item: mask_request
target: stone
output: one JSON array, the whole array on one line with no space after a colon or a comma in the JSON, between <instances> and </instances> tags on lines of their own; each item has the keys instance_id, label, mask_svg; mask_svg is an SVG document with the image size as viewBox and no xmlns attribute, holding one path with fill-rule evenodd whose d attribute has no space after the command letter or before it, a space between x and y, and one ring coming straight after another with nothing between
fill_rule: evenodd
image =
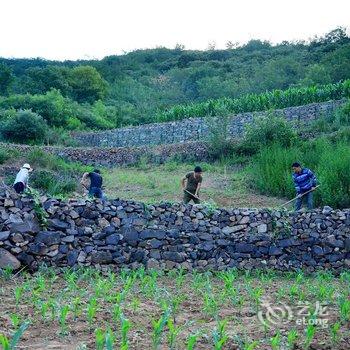
<instances>
[{"instance_id":1,"label":"stone","mask_svg":"<svg viewBox=\"0 0 350 350\"><path fill-rule=\"evenodd\" d=\"M19 261L23 264L27 266L31 266L31 265L34 261L34 257L24 252L20 252L17 257Z\"/></svg>"},{"instance_id":2,"label":"stone","mask_svg":"<svg viewBox=\"0 0 350 350\"><path fill-rule=\"evenodd\" d=\"M322 247L315 245L312 249L312 251L315 255L320 256L322 256L324 253Z\"/></svg>"},{"instance_id":3,"label":"stone","mask_svg":"<svg viewBox=\"0 0 350 350\"><path fill-rule=\"evenodd\" d=\"M78 254L77 260L80 264L81 263L85 262L86 258L86 253L84 251L80 251L79 256Z\"/></svg>"},{"instance_id":4,"label":"stone","mask_svg":"<svg viewBox=\"0 0 350 350\"><path fill-rule=\"evenodd\" d=\"M16 233L12 235L11 240L15 243L19 243L24 242L24 240L23 236L19 233Z\"/></svg>"},{"instance_id":5,"label":"stone","mask_svg":"<svg viewBox=\"0 0 350 350\"><path fill-rule=\"evenodd\" d=\"M143 230L145 231L141 231L140 235L140 239L149 239L153 238L160 239L160 240L165 238L166 233L164 231L158 230Z\"/></svg>"},{"instance_id":6,"label":"stone","mask_svg":"<svg viewBox=\"0 0 350 350\"><path fill-rule=\"evenodd\" d=\"M75 236L73 235L69 235L67 236L62 238L62 242L70 243L74 242Z\"/></svg>"},{"instance_id":7,"label":"stone","mask_svg":"<svg viewBox=\"0 0 350 350\"><path fill-rule=\"evenodd\" d=\"M179 263L184 261L185 260L183 256L180 253L176 252L175 252L166 251L162 253L162 258L165 260L173 261L175 262L179 262Z\"/></svg>"},{"instance_id":8,"label":"stone","mask_svg":"<svg viewBox=\"0 0 350 350\"><path fill-rule=\"evenodd\" d=\"M346 238L344 242L344 246L346 251L349 252L350 252L350 238ZM1 239L1 232L0 234L0 241Z\"/></svg>"},{"instance_id":9,"label":"stone","mask_svg":"<svg viewBox=\"0 0 350 350\"><path fill-rule=\"evenodd\" d=\"M265 224L261 224L256 228L258 229L258 233L260 234L268 232L267 231L267 225Z\"/></svg>"},{"instance_id":10,"label":"stone","mask_svg":"<svg viewBox=\"0 0 350 350\"><path fill-rule=\"evenodd\" d=\"M3 231L1 232L0 233L0 241L4 241L7 240L10 234L10 231Z\"/></svg>"},{"instance_id":11,"label":"stone","mask_svg":"<svg viewBox=\"0 0 350 350\"><path fill-rule=\"evenodd\" d=\"M254 246L256 245L244 243L236 243L234 247L234 251L238 252L239 253L248 253L252 252L256 249L258 249Z\"/></svg>"},{"instance_id":12,"label":"stone","mask_svg":"<svg viewBox=\"0 0 350 350\"><path fill-rule=\"evenodd\" d=\"M35 238L34 242L38 243L42 243L48 246L60 243L61 240L59 232L51 231L40 231L35 237Z\"/></svg>"},{"instance_id":13,"label":"stone","mask_svg":"<svg viewBox=\"0 0 350 350\"><path fill-rule=\"evenodd\" d=\"M134 228L124 227L123 227L121 231L122 236L124 241L133 246L136 245L139 240L139 234Z\"/></svg>"},{"instance_id":14,"label":"stone","mask_svg":"<svg viewBox=\"0 0 350 350\"><path fill-rule=\"evenodd\" d=\"M159 262L155 259L151 258L150 260L149 258L146 264L147 269L159 269L160 267L160 266Z\"/></svg>"},{"instance_id":15,"label":"stone","mask_svg":"<svg viewBox=\"0 0 350 350\"><path fill-rule=\"evenodd\" d=\"M92 252L91 257L91 261L94 263L100 264L104 264L111 263L113 259L112 256L112 254L108 251L95 251L97 252Z\"/></svg>"},{"instance_id":16,"label":"stone","mask_svg":"<svg viewBox=\"0 0 350 350\"><path fill-rule=\"evenodd\" d=\"M2 248L0 248L0 269L3 269L10 268L14 270L16 270L20 268L21 264L21 262L12 254L6 250Z\"/></svg>"},{"instance_id":17,"label":"stone","mask_svg":"<svg viewBox=\"0 0 350 350\"><path fill-rule=\"evenodd\" d=\"M269 255L273 256L277 255L281 255L283 252L281 248L275 246L271 246L269 249Z\"/></svg>"},{"instance_id":18,"label":"stone","mask_svg":"<svg viewBox=\"0 0 350 350\"><path fill-rule=\"evenodd\" d=\"M106 244L109 245L117 245L121 239L119 234L113 234L109 236L106 239Z\"/></svg>"},{"instance_id":19,"label":"stone","mask_svg":"<svg viewBox=\"0 0 350 350\"><path fill-rule=\"evenodd\" d=\"M222 229L222 232L226 235L227 235L240 231L244 230L246 227L246 225L237 225L233 226L227 226Z\"/></svg>"},{"instance_id":20,"label":"stone","mask_svg":"<svg viewBox=\"0 0 350 350\"><path fill-rule=\"evenodd\" d=\"M37 220L32 219L32 220L29 219L22 222L16 222L11 224L10 229L11 233L35 233L39 232L40 228L39 224L38 224Z\"/></svg>"},{"instance_id":21,"label":"stone","mask_svg":"<svg viewBox=\"0 0 350 350\"><path fill-rule=\"evenodd\" d=\"M68 266L74 267L73 266L76 264L77 260L79 254L77 250L72 250L67 253L67 262Z\"/></svg>"},{"instance_id":22,"label":"stone","mask_svg":"<svg viewBox=\"0 0 350 350\"><path fill-rule=\"evenodd\" d=\"M48 219L48 226L58 230L64 230L68 228L69 228L69 224L65 222L58 219Z\"/></svg>"}]
</instances>

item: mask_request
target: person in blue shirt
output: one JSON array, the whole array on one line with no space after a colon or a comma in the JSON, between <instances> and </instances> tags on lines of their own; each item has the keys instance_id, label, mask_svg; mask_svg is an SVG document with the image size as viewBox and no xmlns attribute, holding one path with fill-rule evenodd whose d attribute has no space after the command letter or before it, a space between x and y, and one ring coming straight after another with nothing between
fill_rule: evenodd
<instances>
[{"instance_id":1,"label":"person in blue shirt","mask_svg":"<svg viewBox=\"0 0 350 350\"><path fill-rule=\"evenodd\" d=\"M301 167L300 163L296 162L292 164L293 173L292 176L297 194L297 198L295 208L297 211L301 209L303 199L305 199L309 210L313 209L313 192L312 192L315 188L317 184L317 180L315 175L310 169Z\"/></svg>"},{"instance_id":2,"label":"person in blue shirt","mask_svg":"<svg viewBox=\"0 0 350 350\"><path fill-rule=\"evenodd\" d=\"M91 172L89 173L85 172L81 181L81 184L84 185L88 177L90 179L89 194L90 197L93 197L103 199L102 185L103 181L102 177L99 170L95 169Z\"/></svg>"}]
</instances>

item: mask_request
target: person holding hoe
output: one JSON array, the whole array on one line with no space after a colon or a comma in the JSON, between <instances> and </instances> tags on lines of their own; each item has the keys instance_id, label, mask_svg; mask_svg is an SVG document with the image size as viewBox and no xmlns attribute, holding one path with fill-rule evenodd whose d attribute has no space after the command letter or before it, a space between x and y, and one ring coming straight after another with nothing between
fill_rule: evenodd
<instances>
[{"instance_id":1,"label":"person holding hoe","mask_svg":"<svg viewBox=\"0 0 350 350\"><path fill-rule=\"evenodd\" d=\"M202 170L200 166L196 166L193 172L188 173L185 177L182 178L181 182L182 188L184 192L183 202L186 204L190 202L192 199L195 204L199 204L200 200L198 196L200 188L201 188L202 180Z\"/></svg>"},{"instance_id":2,"label":"person holding hoe","mask_svg":"<svg viewBox=\"0 0 350 350\"><path fill-rule=\"evenodd\" d=\"M293 173L292 176L297 194L295 206L296 211L300 210L302 205L303 199L305 199L309 210L313 209L313 192L317 186L317 180L315 175L310 169L301 167L300 163L296 162L292 164Z\"/></svg>"},{"instance_id":3,"label":"person holding hoe","mask_svg":"<svg viewBox=\"0 0 350 350\"><path fill-rule=\"evenodd\" d=\"M89 197L93 197L101 199L103 199L102 185L103 181L102 177L100 173L100 170L96 169L92 170L94 171L88 173L88 172L84 173L80 184L86 188L86 182L89 177L90 181L90 185L88 191Z\"/></svg>"}]
</instances>

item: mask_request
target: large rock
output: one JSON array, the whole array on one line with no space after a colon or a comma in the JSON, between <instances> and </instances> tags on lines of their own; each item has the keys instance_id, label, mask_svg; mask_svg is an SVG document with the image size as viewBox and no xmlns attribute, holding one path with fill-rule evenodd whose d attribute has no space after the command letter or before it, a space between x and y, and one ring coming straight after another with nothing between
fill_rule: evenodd
<instances>
[{"instance_id":1,"label":"large rock","mask_svg":"<svg viewBox=\"0 0 350 350\"><path fill-rule=\"evenodd\" d=\"M20 268L21 264L20 262L16 257L6 250L2 248L0 248L0 269L4 269L9 268L16 270L16 269Z\"/></svg>"},{"instance_id":2,"label":"large rock","mask_svg":"<svg viewBox=\"0 0 350 350\"><path fill-rule=\"evenodd\" d=\"M150 239L155 238L160 240L164 238L165 238L166 234L164 231L160 230L145 230L140 233L140 239Z\"/></svg>"},{"instance_id":3,"label":"large rock","mask_svg":"<svg viewBox=\"0 0 350 350\"><path fill-rule=\"evenodd\" d=\"M48 246L60 243L61 240L59 232L51 231L40 231L36 236L34 241L37 243L43 243Z\"/></svg>"},{"instance_id":4,"label":"large rock","mask_svg":"<svg viewBox=\"0 0 350 350\"><path fill-rule=\"evenodd\" d=\"M27 219L22 222L17 222L13 223L10 225L10 229L11 233L35 233L39 232L40 228L40 227L37 220L35 219L29 220L31 219Z\"/></svg>"},{"instance_id":5,"label":"large rock","mask_svg":"<svg viewBox=\"0 0 350 350\"><path fill-rule=\"evenodd\" d=\"M91 259L93 263L101 264L110 263L111 263L113 259L112 254L108 251L96 251L98 252L93 252L91 255Z\"/></svg>"}]
</instances>

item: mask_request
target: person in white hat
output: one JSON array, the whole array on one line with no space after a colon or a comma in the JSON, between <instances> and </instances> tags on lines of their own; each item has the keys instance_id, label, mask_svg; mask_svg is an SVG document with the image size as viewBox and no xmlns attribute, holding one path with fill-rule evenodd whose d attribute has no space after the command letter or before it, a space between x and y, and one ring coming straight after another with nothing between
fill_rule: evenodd
<instances>
[{"instance_id":1,"label":"person in white hat","mask_svg":"<svg viewBox=\"0 0 350 350\"><path fill-rule=\"evenodd\" d=\"M25 163L17 174L15 181L13 186L16 192L20 194L21 192L22 194L27 186L28 188L29 173L33 170L28 163Z\"/></svg>"}]
</instances>

